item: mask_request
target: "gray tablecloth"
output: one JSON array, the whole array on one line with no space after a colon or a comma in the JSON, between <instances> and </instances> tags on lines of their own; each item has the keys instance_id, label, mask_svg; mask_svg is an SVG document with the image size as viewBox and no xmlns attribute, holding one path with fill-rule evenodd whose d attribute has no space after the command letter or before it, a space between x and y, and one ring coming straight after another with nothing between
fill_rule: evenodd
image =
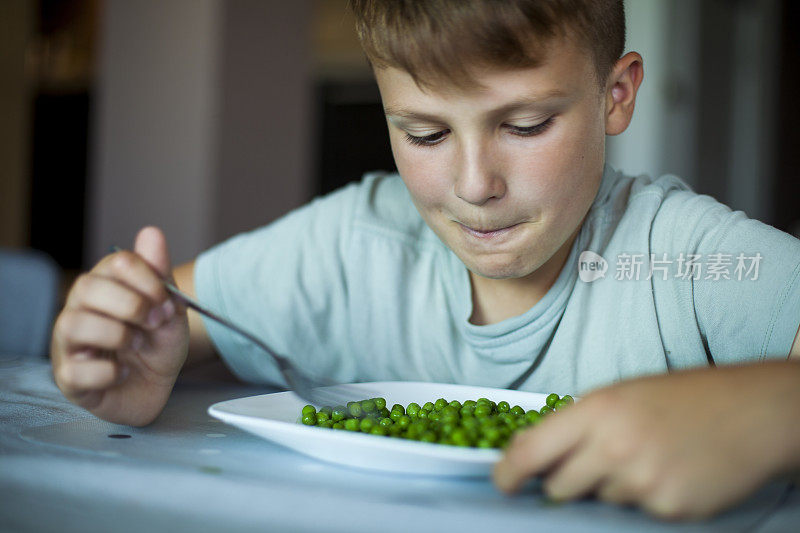
<instances>
[{"instance_id":1,"label":"gray tablecloth","mask_svg":"<svg viewBox=\"0 0 800 533\"><path fill-rule=\"evenodd\" d=\"M449 479L391 475L349 469L307 458L210 418L205 409L214 402L272 391L236 383L219 364L182 376L165 411L154 424L142 429L105 423L66 401L53 383L49 363L33 362L6 356L0 362L0 531L343 531L537 531L752 531L765 532L800 531L800 495L789 483L773 482L740 506L706 523L672 524L657 521L636 510L612 507L590 500L561 505L547 503L534 482L519 496L507 497L497 492L488 480Z\"/></svg>"}]
</instances>

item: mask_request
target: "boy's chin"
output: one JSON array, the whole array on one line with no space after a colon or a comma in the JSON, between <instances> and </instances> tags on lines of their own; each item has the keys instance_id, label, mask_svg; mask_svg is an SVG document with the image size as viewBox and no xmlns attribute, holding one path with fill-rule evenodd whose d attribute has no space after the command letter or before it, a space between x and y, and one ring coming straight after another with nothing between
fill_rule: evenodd
<instances>
[{"instance_id":1,"label":"boy's chin","mask_svg":"<svg viewBox=\"0 0 800 533\"><path fill-rule=\"evenodd\" d=\"M480 263L475 263L466 266L472 273L483 278L495 280L503 280L524 278L532 274L536 270L529 267L524 267L517 264L499 263L488 262L484 264Z\"/></svg>"}]
</instances>

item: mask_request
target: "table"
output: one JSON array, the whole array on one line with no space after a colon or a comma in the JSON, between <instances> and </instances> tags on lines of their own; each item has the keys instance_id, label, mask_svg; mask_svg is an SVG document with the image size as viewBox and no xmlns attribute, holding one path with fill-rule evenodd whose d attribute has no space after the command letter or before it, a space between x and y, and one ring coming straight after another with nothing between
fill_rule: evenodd
<instances>
[{"instance_id":1,"label":"table","mask_svg":"<svg viewBox=\"0 0 800 533\"><path fill-rule=\"evenodd\" d=\"M239 383L218 363L182 375L163 414L147 428L133 428L104 422L66 401L53 383L49 362L4 356L0 362L0 531L193 531L325 531L340 532L379 531L558 531L562 532L603 531L668 532L676 531L763 532L800 531L800 493L788 482L773 482L736 508L705 523L662 523L635 509L613 507L592 500L556 505L547 502L534 481L519 496L507 497L495 490L489 480L402 476L350 469L310 459L208 417L206 407L218 401L275 391Z\"/></svg>"}]
</instances>

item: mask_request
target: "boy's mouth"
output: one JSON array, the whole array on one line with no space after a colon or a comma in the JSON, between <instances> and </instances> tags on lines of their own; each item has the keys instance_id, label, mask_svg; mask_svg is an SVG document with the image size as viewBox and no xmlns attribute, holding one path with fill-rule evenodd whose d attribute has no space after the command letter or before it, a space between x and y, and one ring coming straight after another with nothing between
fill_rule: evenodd
<instances>
[{"instance_id":1,"label":"boy's mouth","mask_svg":"<svg viewBox=\"0 0 800 533\"><path fill-rule=\"evenodd\" d=\"M458 223L461 228L469 235L482 239L492 239L506 234L518 226L520 224L514 224L510 226L497 228L473 228L462 223Z\"/></svg>"}]
</instances>

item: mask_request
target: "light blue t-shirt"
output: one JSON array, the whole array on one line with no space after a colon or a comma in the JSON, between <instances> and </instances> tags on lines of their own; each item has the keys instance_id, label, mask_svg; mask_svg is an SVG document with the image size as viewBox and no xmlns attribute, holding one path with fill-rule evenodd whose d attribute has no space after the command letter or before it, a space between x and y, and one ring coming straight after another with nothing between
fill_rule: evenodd
<instances>
[{"instance_id":1,"label":"light blue t-shirt","mask_svg":"<svg viewBox=\"0 0 800 533\"><path fill-rule=\"evenodd\" d=\"M200 255L194 268L198 299L259 335L275 350L336 381L411 380L455 383L546 392L555 390L577 394L627 378L697 366L787 358L800 320L800 240L694 192L677 177L626 176L606 166L600 188L559 277L544 297L524 314L490 325L471 325L471 288L467 268L421 219L399 175L376 173L313 202L264 227L227 240ZM270 359L251 343L206 320L208 332L221 357L238 377L249 382L284 383Z\"/></svg>"}]
</instances>

